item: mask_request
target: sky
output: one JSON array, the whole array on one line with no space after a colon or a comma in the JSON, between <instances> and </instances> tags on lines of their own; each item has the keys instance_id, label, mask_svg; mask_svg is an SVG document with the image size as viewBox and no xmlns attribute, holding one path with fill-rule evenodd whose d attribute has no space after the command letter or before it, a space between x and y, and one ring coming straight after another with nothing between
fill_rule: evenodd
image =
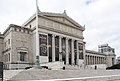
<instances>
[{"instance_id":1,"label":"sky","mask_svg":"<svg viewBox=\"0 0 120 81\"><path fill-rule=\"evenodd\" d=\"M104 44L108 44L112 47L115 48L116 55L119 56L120 56L120 0L38 0L38 3L40 11L45 12L63 13L64 10L66 10L68 16L70 17L83 26L85 25L85 30L83 33L85 39L84 40L86 43L86 49L98 51L98 45ZM36 4L35 0L0 0L0 32L2 32L2 34L9 25L10 24L22 25L25 21L35 13L36 9L35 2Z\"/></svg>"}]
</instances>

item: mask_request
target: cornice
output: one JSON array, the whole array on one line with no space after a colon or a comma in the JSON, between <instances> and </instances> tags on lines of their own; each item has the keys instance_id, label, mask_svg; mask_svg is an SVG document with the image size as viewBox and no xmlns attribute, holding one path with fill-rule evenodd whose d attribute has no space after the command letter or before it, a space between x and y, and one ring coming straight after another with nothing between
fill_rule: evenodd
<instances>
[{"instance_id":1,"label":"cornice","mask_svg":"<svg viewBox=\"0 0 120 81\"><path fill-rule=\"evenodd\" d=\"M99 55L103 55L106 56L106 54L99 52L91 50L86 50L85 49L86 53L90 53Z\"/></svg>"}]
</instances>

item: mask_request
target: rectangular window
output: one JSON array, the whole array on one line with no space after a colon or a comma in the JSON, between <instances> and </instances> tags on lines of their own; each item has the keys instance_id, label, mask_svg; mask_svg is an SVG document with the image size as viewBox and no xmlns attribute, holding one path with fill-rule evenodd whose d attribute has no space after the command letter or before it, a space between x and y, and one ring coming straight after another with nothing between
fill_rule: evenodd
<instances>
[{"instance_id":1,"label":"rectangular window","mask_svg":"<svg viewBox=\"0 0 120 81\"><path fill-rule=\"evenodd\" d=\"M27 53L25 52L20 52L20 61L25 61L25 57Z\"/></svg>"},{"instance_id":2,"label":"rectangular window","mask_svg":"<svg viewBox=\"0 0 120 81\"><path fill-rule=\"evenodd\" d=\"M14 28L15 31L18 31L16 30L18 29Z\"/></svg>"},{"instance_id":3,"label":"rectangular window","mask_svg":"<svg viewBox=\"0 0 120 81\"><path fill-rule=\"evenodd\" d=\"M21 32L21 29L19 29L19 32Z\"/></svg>"},{"instance_id":4,"label":"rectangular window","mask_svg":"<svg viewBox=\"0 0 120 81\"><path fill-rule=\"evenodd\" d=\"M25 34L25 29L23 31Z\"/></svg>"},{"instance_id":5,"label":"rectangular window","mask_svg":"<svg viewBox=\"0 0 120 81\"><path fill-rule=\"evenodd\" d=\"M10 44L10 39L8 39L8 44Z\"/></svg>"},{"instance_id":6,"label":"rectangular window","mask_svg":"<svg viewBox=\"0 0 120 81\"><path fill-rule=\"evenodd\" d=\"M8 53L8 61L10 61L10 53Z\"/></svg>"}]
</instances>

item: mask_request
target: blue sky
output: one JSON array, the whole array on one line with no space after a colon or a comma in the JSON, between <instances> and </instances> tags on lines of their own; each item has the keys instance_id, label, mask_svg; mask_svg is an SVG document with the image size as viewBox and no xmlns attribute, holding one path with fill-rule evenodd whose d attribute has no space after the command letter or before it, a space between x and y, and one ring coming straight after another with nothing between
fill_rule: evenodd
<instances>
[{"instance_id":1,"label":"blue sky","mask_svg":"<svg viewBox=\"0 0 120 81\"><path fill-rule=\"evenodd\" d=\"M83 26L85 23L86 29L84 32L84 37L85 37L84 41L86 41L86 48L92 50L97 50L98 46L99 45L108 43L111 47L115 48L117 56L120 56L120 31L120 0L38 0L39 2L39 9L43 12L50 12L63 13L64 9L65 10L67 11L67 15L74 19L76 21ZM0 32L3 32L9 25L10 24L14 24L21 25L31 16L35 13L35 0L0 0Z\"/></svg>"}]
</instances>

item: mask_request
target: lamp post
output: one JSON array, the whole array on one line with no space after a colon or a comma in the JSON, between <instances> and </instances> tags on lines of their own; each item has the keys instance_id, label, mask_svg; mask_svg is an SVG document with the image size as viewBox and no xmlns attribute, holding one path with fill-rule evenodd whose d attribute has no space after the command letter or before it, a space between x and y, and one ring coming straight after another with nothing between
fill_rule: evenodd
<instances>
[{"instance_id":1,"label":"lamp post","mask_svg":"<svg viewBox=\"0 0 120 81\"><path fill-rule=\"evenodd\" d=\"M39 50L40 52L39 47L39 38L38 25L38 0L36 0L36 57L35 68L38 69L40 68L40 60L39 53L40 55Z\"/></svg>"}]
</instances>

